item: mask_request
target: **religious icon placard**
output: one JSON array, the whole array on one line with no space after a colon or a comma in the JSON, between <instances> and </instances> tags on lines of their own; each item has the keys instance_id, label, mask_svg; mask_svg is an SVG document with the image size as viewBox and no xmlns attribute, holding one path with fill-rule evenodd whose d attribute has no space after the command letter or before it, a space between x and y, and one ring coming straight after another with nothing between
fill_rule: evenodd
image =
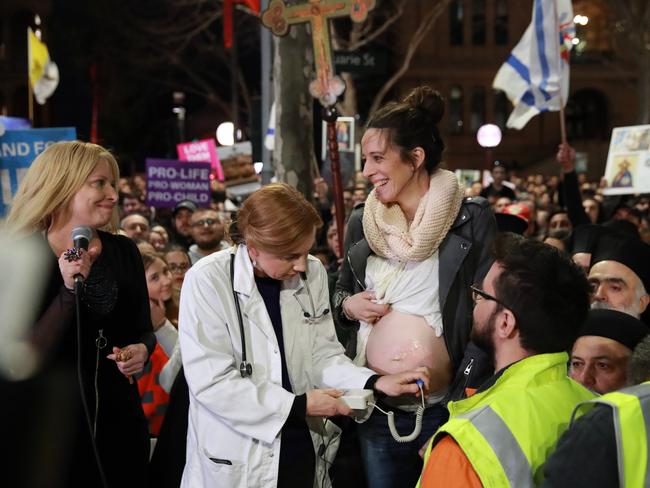
<instances>
[{"instance_id":1,"label":"religious icon placard","mask_svg":"<svg viewBox=\"0 0 650 488\"><path fill-rule=\"evenodd\" d=\"M619 127L613 129L608 155L606 168L604 177L607 181L607 187L603 189L603 193L607 195L635 194L640 193L650 193L650 125L640 125L638 126Z\"/></svg>"},{"instance_id":2,"label":"religious icon placard","mask_svg":"<svg viewBox=\"0 0 650 488\"><path fill-rule=\"evenodd\" d=\"M336 122L336 132L339 152L354 152L355 121L355 117L337 117ZM326 158L327 146L327 123L323 121L322 126L322 148L321 155L323 162Z\"/></svg>"}]
</instances>

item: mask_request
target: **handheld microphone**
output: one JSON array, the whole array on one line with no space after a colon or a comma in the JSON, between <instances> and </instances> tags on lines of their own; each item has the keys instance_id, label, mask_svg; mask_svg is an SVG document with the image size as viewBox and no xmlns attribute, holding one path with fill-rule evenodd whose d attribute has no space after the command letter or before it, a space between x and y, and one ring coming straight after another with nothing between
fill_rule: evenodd
<instances>
[{"instance_id":1,"label":"handheld microphone","mask_svg":"<svg viewBox=\"0 0 650 488\"><path fill-rule=\"evenodd\" d=\"M92 229L88 226L80 226L73 229L71 235L71 240L72 238L74 248L81 249L87 251L89 246L90 241L92 238ZM74 278L76 283L81 283L84 281L84 277L80 274L76 274Z\"/></svg>"}]
</instances>

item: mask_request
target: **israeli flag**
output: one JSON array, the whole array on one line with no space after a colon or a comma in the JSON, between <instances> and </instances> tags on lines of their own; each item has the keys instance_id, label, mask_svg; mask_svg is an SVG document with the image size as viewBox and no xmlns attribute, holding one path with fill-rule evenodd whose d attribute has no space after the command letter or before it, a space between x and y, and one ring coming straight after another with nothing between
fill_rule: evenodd
<instances>
[{"instance_id":1,"label":"israeli flag","mask_svg":"<svg viewBox=\"0 0 650 488\"><path fill-rule=\"evenodd\" d=\"M504 91L515 107L506 123L508 128L522 129L531 118L541 112L550 111L558 111L566 105L569 92L569 55L575 33L571 0L534 0L532 21L507 60L499 70L493 82L493 88Z\"/></svg>"}]
</instances>

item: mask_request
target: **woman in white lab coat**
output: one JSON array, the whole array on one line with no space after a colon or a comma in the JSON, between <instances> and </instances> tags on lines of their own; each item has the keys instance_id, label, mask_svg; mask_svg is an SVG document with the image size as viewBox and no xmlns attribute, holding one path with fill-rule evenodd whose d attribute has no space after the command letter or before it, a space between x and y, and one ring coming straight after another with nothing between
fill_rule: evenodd
<instances>
[{"instance_id":1,"label":"woman in white lab coat","mask_svg":"<svg viewBox=\"0 0 650 488\"><path fill-rule=\"evenodd\" d=\"M273 184L262 188L248 198L239 212L232 236L237 245L202 259L187 273L182 290L179 323L181 353L190 395L187 454L182 487L221 487L330 486L327 470L337 451L340 431L327 417L352 413L340 398L343 389L366 388L392 396L420 392L415 380L428 381L427 370L417 370L397 375L379 376L369 369L352 365L337 340L329 307L327 274L318 260L307 255L314 243L315 232L322 224L316 211L299 192L287 185Z\"/></svg>"}]
</instances>

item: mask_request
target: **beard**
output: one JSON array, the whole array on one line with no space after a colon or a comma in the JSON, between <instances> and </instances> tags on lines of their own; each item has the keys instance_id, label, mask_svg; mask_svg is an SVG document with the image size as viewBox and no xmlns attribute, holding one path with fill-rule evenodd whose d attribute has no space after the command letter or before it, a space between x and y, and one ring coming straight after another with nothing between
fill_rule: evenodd
<instances>
[{"instance_id":1,"label":"beard","mask_svg":"<svg viewBox=\"0 0 650 488\"><path fill-rule=\"evenodd\" d=\"M470 340L481 350L486 353L492 363L495 363L495 348L493 338L495 328L497 312L495 311L490 316L482 327L477 327L478 323L474 323L470 335Z\"/></svg>"},{"instance_id":2,"label":"beard","mask_svg":"<svg viewBox=\"0 0 650 488\"><path fill-rule=\"evenodd\" d=\"M602 309L607 310L613 310L625 313L634 317L640 319L641 314L640 305L634 302L630 305L626 306L613 307L609 302L597 300L591 304L591 309L594 310Z\"/></svg>"},{"instance_id":3,"label":"beard","mask_svg":"<svg viewBox=\"0 0 650 488\"><path fill-rule=\"evenodd\" d=\"M195 241L199 249L206 250L212 250L219 246L222 240L218 235L213 237L208 237L199 239Z\"/></svg>"}]
</instances>

